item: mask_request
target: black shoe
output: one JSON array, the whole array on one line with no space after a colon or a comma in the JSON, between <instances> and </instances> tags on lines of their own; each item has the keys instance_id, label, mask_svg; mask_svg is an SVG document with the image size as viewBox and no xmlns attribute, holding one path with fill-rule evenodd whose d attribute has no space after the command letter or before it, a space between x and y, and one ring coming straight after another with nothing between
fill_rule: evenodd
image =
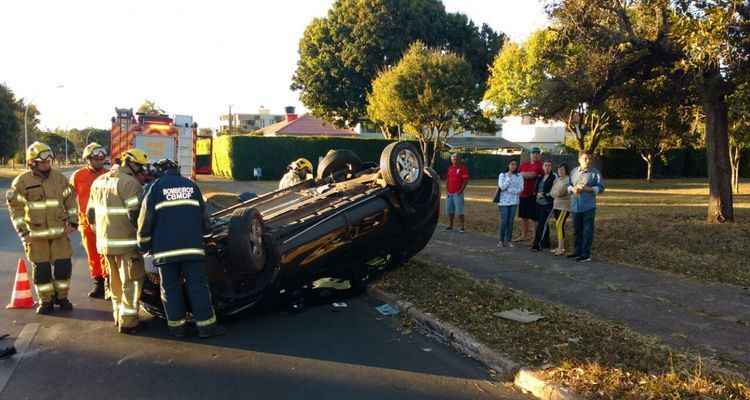
<instances>
[{"instance_id":1,"label":"black shoe","mask_svg":"<svg viewBox=\"0 0 750 400\"><path fill-rule=\"evenodd\" d=\"M169 331L171 336L178 338L183 338L188 335L187 334L187 327L184 323L183 325L174 327L169 327Z\"/></svg>"},{"instance_id":2,"label":"black shoe","mask_svg":"<svg viewBox=\"0 0 750 400\"><path fill-rule=\"evenodd\" d=\"M56 303L62 311L69 311L73 310L73 306L71 302L66 298L63 299L58 299L57 298Z\"/></svg>"},{"instance_id":3,"label":"black shoe","mask_svg":"<svg viewBox=\"0 0 750 400\"><path fill-rule=\"evenodd\" d=\"M575 258L575 259L579 258L579 255L575 254L570 254L565 256L568 258Z\"/></svg>"},{"instance_id":4,"label":"black shoe","mask_svg":"<svg viewBox=\"0 0 750 400\"><path fill-rule=\"evenodd\" d=\"M532 246L530 249L531 251L538 252L540 251L540 248L536 246Z\"/></svg>"},{"instance_id":5,"label":"black shoe","mask_svg":"<svg viewBox=\"0 0 750 400\"><path fill-rule=\"evenodd\" d=\"M578 257L574 260L577 262L585 263L586 262L591 262L592 260L590 256L588 257L587 257L582 256Z\"/></svg>"},{"instance_id":6,"label":"black shoe","mask_svg":"<svg viewBox=\"0 0 750 400\"><path fill-rule=\"evenodd\" d=\"M223 335L226 333L226 328L216 323L210 325L202 327L198 327L198 336L201 338L208 338Z\"/></svg>"},{"instance_id":7,"label":"black shoe","mask_svg":"<svg viewBox=\"0 0 750 400\"><path fill-rule=\"evenodd\" d=\"M138 330L138 326L132 327L127 327L119 326L118 324L118 332L122 334L125 334L132 335L136 334Z\"/></svg>"},{"instance_id":8,"label":"black shoe","mask_svg":"<svg viewBox=\"0 0 750 400\"><path fill-rule=\"evenodd\" d=\"M36 313L40 315L47 315L52 314L53 310L54 312L53 302L43 302L36 308Z\"/></svg>"},{"instance_id":9,"label":"black shoe","mask_svg":"<svg viewBox=\"0 0 750 400\"><path fill-rule=\"evenodd\" d=\"M104 278L100 277L96 277L98 278L94 278L91 291L88 293L88 297L100 299L104 299L105 293Z\"/></svg>"}]
</instances>

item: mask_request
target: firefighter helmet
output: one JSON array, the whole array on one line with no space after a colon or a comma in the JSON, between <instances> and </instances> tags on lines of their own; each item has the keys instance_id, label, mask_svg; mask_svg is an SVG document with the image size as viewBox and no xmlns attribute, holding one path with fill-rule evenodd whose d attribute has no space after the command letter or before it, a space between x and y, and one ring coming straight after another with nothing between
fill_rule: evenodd
<instances>
[{"instance_id":1,"label":"firefighter helmet","mask_svg":"<svg viewBox=\"0 0 750 400\"><path fill-rule=\"evenodd\" d=\"M92 142L85 147L82 154L83 159L87 159L92 156L98 156L102 157L106 156L106 149L101 145L95 142Z\"/></svg>"},{"instance_id":2,"label":"firefighter helmet","mask_svg":"<svg viewBox=\"0 0 750 400\"><path fill-rule=\"evenodd\" d=\"M177 163L176 162L169 159L162 159L153 164L153 165L156 170L161 173L165 173L166 171L175 169L179 169L179 167Z\"/></svg>"},{"instance_id":3,"label":"firefighter helmet","mask_svg":"<svg viewBox=\"0 0 750 400\"><path fill-rule=\"evenodd\" d=\"M36 141L29 146L26 154L28 162L33 162L44 161L54 159L54 155L51 148L47 144Z\"/></svg>"},{"instance_id":4,"label":"firefighter helmet","mask_svg":"<svg viewBox=\"0 0 750 400\"><path fill-rule=\"evenodd\" d=\"M121 164L125 165L127 161L137 164L142 165L147 165L149 162L147 154L143 151L136 148L132 148L122 153L121 158Z\"/></svg>"},{"instance_id":5,"label":"firefighter helmet","mask_svg":"<svg viewBox=\"0 0 750 400\"><path fill-rule=\"evenodd\" d=\"M290 165L294 170L298 171L302 171L307 170L308 172L312 172L313 168L313 167L312 163L308 160L304 158L299 158Z\"/></svg>"}]
</instances>

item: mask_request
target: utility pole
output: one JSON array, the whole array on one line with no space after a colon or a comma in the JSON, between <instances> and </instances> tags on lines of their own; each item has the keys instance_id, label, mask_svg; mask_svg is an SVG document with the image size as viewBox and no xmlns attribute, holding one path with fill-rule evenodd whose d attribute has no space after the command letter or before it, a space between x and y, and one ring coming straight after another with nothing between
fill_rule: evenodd
<instances>
[{"instance_id":1,"label":"utility pole","mask_svg":"<svg viewBox=\"0 0 750 400\"><path fill-rule=\"evenodd\" d=\"M232 111L232 106L231 104L227 107L229 108L228 121L228 125L229 135L233 134L232 133Z\"/></svg>"}]
</instances>

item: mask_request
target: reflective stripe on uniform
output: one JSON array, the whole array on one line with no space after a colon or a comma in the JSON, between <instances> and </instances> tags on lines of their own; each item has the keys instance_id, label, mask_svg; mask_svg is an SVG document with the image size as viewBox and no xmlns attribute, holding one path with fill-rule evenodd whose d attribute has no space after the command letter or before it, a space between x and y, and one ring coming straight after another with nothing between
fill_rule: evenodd
<instances>
[{"instance_id":1,"label":"reflective stripe on uniform","mask_svg":"<svg viewBox=\"0 0 750 400\"><path fill-rule=\"evenodd\" d=\"M94 210L99 214L114 215L127 215L128 211L128 209L123 207L98 207Z\"/></svg>"},{"instance_id":2,"label":"reflective stripe on uniform","mask_svg":"<svg viewBox=\"0 0 750 400\"><path fill-rule=\"evenodd\" d=\"M54 291L54 285L51 283L47 283L45 284L37 284L35 285L37 292L42 293L44 293Z\"/></svg>"},{"instance_id":3,"label":"reflective stripe on uniform","mask_svg":"<svg viewBox=\"0 0 750 400\"><path fill-rule=\"evenodd\" d=\"M61 280L57 281L54 281L53 284L55 288L56 289L60 290L63 289L68 289L69 287L69 280Z\"/></svg>"},{"instance_id":4,"label":"reflective stripe on uniform","mask_svg":"<svg viewBox=\"0 0 750 400\"><path fill-rule=\"evenodd\" d=\"M135 246L137 243L137 241L133 239L105 239L104 242L107 247L122 247Z\"/></svg>"},{"instance_id":5,"label":"reflective stripe on uniform","mask_svg":"<svg viewBox=\"0 0 750 400\"><path fill-rule=\"evenodd\" d=\"M62 194L63 197L66 198L72 193L71 189L69 187L65 189Z\"/></svg>"},{"instance_id":6,"label":"reflective stripe on uniform","mask_svg":"<svg viewBox=\"0 0 750 400\"><path fill-rule=\"evenodd\" d=\"M196 326L201 327L203 327L211 325L216 323L216 319L215 312L214 314L210 319L203 321L196 321Z\"/></svg>"},{"instance_id":7,"label":"reflective stripe on uniform","mask_svg":"<svg viewBox=\"0 0 750 400\"><path fill-rule=\"evenodd\" d=\"M138 205L139 201L138 197L136 196L135 196L125 200L124 203L128 208L131 208Z\"/></svg>"},{"instance_id":8,"label":"reflective stripe on uniform","mask_svg":"<svg viewBox=\"0 0 750 400\"><path fill-rule=\"evenodd\" d=\"M18 217L13 220L13 223L16 228L17 229L23 226L25 222L23 217Z\"/></svg>"},{"instance_id":9,"label":"reflective stripe on uniform","mask_svg":"<svg viewBox=\"0 0 750 400\"><path fill-rule=\"evenodd\" d=\"M34 210L39 210L49 208L58 207L59 205L59 201L55 199L49 199L44 201L28 202L27 205L28 208Z\"/></svg>"},{"instance_id":10,"label":"reflective stripe on uniform","mask_svg":"<svg viewBox=\"0 0 750 400\"><path fill-rule=\"evenodd\" d=\"M153 254L153 257L156 258L171 257L185 255L205 255L205 250L197 248L187 248L185 249L180 249L161 252Z\"/></svg>"},{"instance_id":11,"label":"reflective stripe on uniform","mask_svg":"<svg viewBox=\"0 0 750 400\"><path fill-rule=\"evenodd\" d=\"M179 200L170 200L161 202L155 205L155 209L158 210L164 207L171 207L176 206L187 205L199 207L200 203L196 200L190 199L183 199Z\"/></svg>"},{"instance_id":12,"label":"reflective stripe on uniform","mask_svg":"<svg viewBox=\"0 0 750 400\"><path fill-rule=\"evenodd\" d=\"M121 304L119 310L119 315L122 316L136 316L139 314L138 313L137 309L131 308L128 307L123 304Z\"/></svg>"},{"instance_id":13,"label":"reflective stripe on uniform","mask_svg":"<svg viewBox=\"0 0 750 400\"><path fill-rule=\"evenodd\" d=\"M16 193L16 198L19 202L23 203L27 203L27 201L25 197L19 193L17 195Z\"/></svg>"},{"instance_id":14,"label":"reflective stripe on uniform","mask_svg":"<svg viewBox=\"0 0 750 400\"><path fill-rule=\"evenodd\" d=\"M187 321L184 319L176 321L174 321L168 320L167 322L169 327L179 327L185 325Z\"/></svg>"},{"instance_id":15,"label":"reflective stripe on uniform","mask_svg":"<svg viewBox=\"0 0 750 400\"><path fill-rule=\"evenodd\" d=\"M141 236L137 237L137 241L140 243L146 243L150 242L151 238L152 237L139 237Z\"/></svg>"},{"instance_id":16,"label":"reflective stripe on uniform","mask_svg":"<svg viewBox=\"0 0 750 400\"><path fill-rule=\"evenodd\" d=\"M38 230L40 231L31 230L28 235L32 238L42 238L54 236L63 234L64 232L64 228L58 227L60 228L52 228L45 230Z\"/></svg>"},{"instance_id":17,"label":"reflective stripe on uniform","mask_svg":"<svg viewBox=\"0 0 750 400\"><path fill-rule=\"evenodd\" d=\"M69 216L74 217L78 215L78 209L76 208L69 208L67 212Z\"/></svg>"}]
</instances>

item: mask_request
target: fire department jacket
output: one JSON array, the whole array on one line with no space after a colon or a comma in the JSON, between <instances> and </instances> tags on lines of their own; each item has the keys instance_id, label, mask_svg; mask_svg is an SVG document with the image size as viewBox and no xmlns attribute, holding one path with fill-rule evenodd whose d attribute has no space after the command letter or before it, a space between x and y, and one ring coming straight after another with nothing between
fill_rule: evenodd
<instances>
[{"instance_id":1,"label":"fire department jacket","mask_svg":"<svg viewBox=\"0 0 750 400\"><path fill-rule=\"evenodd\" d=\"M190 180L179 175L178 171L174 170L167 173L152 183L144 198L138 222L138 244L140 252L149 252L153 254L155 266L168 263L203 259L205 255L203 236L208 230L205 205L201 192L195 183Z\"/></svg>"},{"instance_id":2,"label":"fire department jacket","mask_svg":"<svg viewBox=\"0 0 750 400\"><path fill-rule=\"evenodd\" d=\"M78 217L79 225L83 228L90 226L87 216L87 211L91 187L96 178L107 172L106 168L99 171L95 171L88 167L83 167L73 173L70 178L70 184L74 189L77 197L79 214Z\"/></svg>"},{"instance_id":3,"label":"fire department jacket","mask_svg":"<svg viewBox=\"0 0 750 400\"><path fill-rule=\"evenodd\" d=\"M28 235L33 238L53 239L64 236L66 222L75 228L78 223L78 212L74 191L63 174L55 170L51 170L46 178L36 175L31 171L25 172L14 179L9 190L6 194L6 200L14 227L19 236Z\"/></svg>"},{"instance_id":4,"label":"fire department jacket","mask_svg":"<svg viewBox=\"0 0 750 400\"><path fill-rule=\"evenodd\" d=\"M87 211L87 217L90 222L95 222L90 226L96 231L97 251L103 255L123 255L136 252L136 226L142 186L130 168L124 166L108 172L95 179L92 186Z\"/></svg>"}]
</instances>

